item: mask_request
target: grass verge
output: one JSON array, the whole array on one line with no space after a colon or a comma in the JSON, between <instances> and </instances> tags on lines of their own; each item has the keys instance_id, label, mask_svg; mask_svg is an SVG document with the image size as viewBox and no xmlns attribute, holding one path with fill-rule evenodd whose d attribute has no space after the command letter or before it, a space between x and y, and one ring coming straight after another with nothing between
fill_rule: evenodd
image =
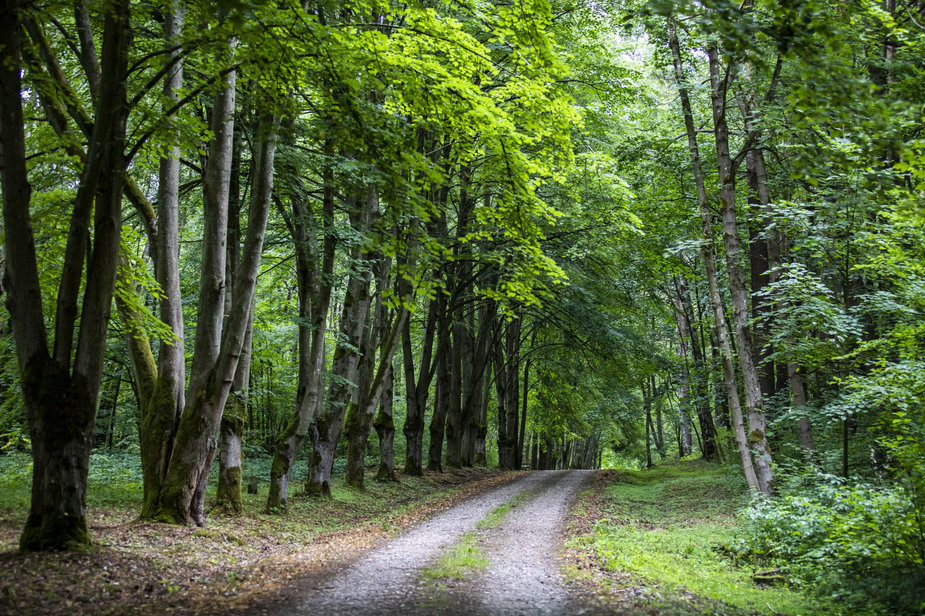
<instances>
[{"instance_id":1,"label":"grass verge","mask_svg":"<svg viewBox=\"0 0 925 616\"><path fill-rule=\"evenodd\" d=\"M762 586L753 581L753 570L737 567L724 556L722 548L743 531L737 513L747 502L747 491L736 470L698 462L678 463L640 472L624 471L610 473L605 481L599 482L596 493L584 494L579 505L586 514L593 509L597 521L571 542L571 547L590 552L596 565L621 574L620 585L639 587L639 591L628 595L672 607L661 612L676 614L838 614L834 607L783 586Z\"/></svg>"}]
</instances>

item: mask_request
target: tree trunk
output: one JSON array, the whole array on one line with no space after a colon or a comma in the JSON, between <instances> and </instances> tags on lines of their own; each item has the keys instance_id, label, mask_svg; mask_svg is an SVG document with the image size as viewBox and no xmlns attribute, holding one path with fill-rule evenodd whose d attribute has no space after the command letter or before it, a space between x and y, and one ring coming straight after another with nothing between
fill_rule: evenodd
<instances>
[{"instance_id":1,"label":"tree trunk","mask_svg":"<svg viewBox=\"0 0 925 616\"><path fill-rule=\"evenodd\" d=\"M333 169L328 165L323 172L322 213L319 221L309 202L291 194L292 206L291 217L284 216L295 245L300 323L298 343L299 363L299 377L294 413L286 428L276 441L270 476L270 486L265 510L271 512L284 510L287 504L289 480L293 463L309 432L311 424L320 408L323 391L323 371L325 367L325 341L333 284L333 272L335 252L335 237L331 231L334 221L334 200ZM316 238L320 227L323 239L319 248ZM325 145L326 150L330 154L331 146Z\"/></svg>"},{"instance_id":2,"label":"tree trunk","mask_svg":"<svg viewBox=\"0 0 925 616\"><path fill-rule=\"evenodd\" d=\"M403 431L406 441L406 453L404 471L407 475L418 476L422 475L423 439L426 405L430 384L434 376L436 365L432 360L433 346L436 333L436 322L439 299L430 300L427 321L422 334L423 342L418 379L415 379L413 350L410 325L410 320L405 323L402 333L406 402L406 417Z\"/></svg>"},{"instance_id":3,"label":"tree trunk","mask_svg":"<svg viewBox=\"0 0 925 616\"><path fill-rule=\"evenodd\" d=\"M226 402L220 425L220 440L219 473L217 491L217 500L220 505L225 505L236 514L243 514L242 489L243 465L242 454L244 429L247 416L248 387L251 359L253 328L253 307L251 307L251 315L229 398Z\"/></svg>"},{"instance_id":4,"label":"tree trunk","mask_svg":"<svg viewBox=\"0 0 925 616\"><path fill-rule=\"evenodd\" d=\"M447 265L448 285L452 290L448 312L452 315L452 340L450 360L450 395L446 421L446 462L448 466L459 467L463 465L463 441L465 432L469 430L473 405L462 400L464 396L470 400L474 382L472 360L474 331L467 331L466 304L472 293L473 286L471 282L472 266L469 260L457 260ZM453 247L454 256L458 256L461 248L461 241L468 232L468 217L474 203L469 197L469 169L464 165L460 170L460 196L457 210L456 231L456 242Z\"/></svg>"},{"instance_id":5,"label":"tree trunk","mask_svg":"<svg viewBox=\"0 0 925 616\"><path fill-rule=\"evenodd\" d=\"M457 288L450 300L449 318L452 335L449 351L450 355L449 368L449 404L447 408L446 423L446 464L451 467L461 467L461 451L463 434L465 427L464 407L462 403L463 371L463 356L465 352L467 335L462 309L461 285L458 280L454 283Z\"/></svg>"},{"instance_id":6,"label":"tree trunk","mask_svg":"<svg viewBox=\"0 0 925 616\"><path fill-rule=\"evenodd\" d=\"M806 406L807 400L802 376L799 371L797 363L791 361L787 363L789 380L791 388L792 398L792 408L796 410L801 410L801 414L798 420L798 425L799 437L805 460L812 465L816 465L815 447L812 426L808 418L802 408Z\"/></svg>"},{"instance_id":7,"label":"tree trunk","mask_svg":"<svg viewBox=\"0 0 925 616\"><path fill-rule=\"evenodd\" d=\"M214 331L213 315L200 304L200 312L209 318L197 324L197 339L186 405L182 414L165 482L160 496L158 518L166 522L204 525L205 521L205 490L216 450L221 416L232 385L248 327L273 186L273 169L279 116L263 115L258 129L261 136L255 158L247 231L238 279L233 290L231 310L224 328L218 320L219 332ZM213 230L222 243L223 251L211 251L208 264L204 253L203 277L220 286L224 279L224 250L225 228L220 234ZM227 196L210 190L215 200L208 207L227 212ZM223 130L231 131L233 107L223 103L217 106L227 117L217 121L228 125ZM209 288L206 303L221 316L223 303L214 304L220 294ZM214 180L226 179L230 165L230 154L225 167L206 174ZM221 336L217 352L211 339L217 333ZM200 329L204 335L205 340L200 340Z\"/></svg>"},{"instance_id":8,"label":"tree trunk","mask_svg":"<svg viewBox=\"0 0 925 616\"><path fill-rule=\"evenodd\" d=\"M313 448L309 463L309 471L306 481L306 492L310 495L330 498L330 478L334 456L344 418L353 396L361 358L362 339L370 313L370 284L371 274L369 262L370 254L359 245L352 249L351 257L357 264L349 277L341 311L338 341L332 364L332 377L322 412L308 429ZM378 195L375 186L367 186L365 196L353 195L349 207L351 225L357 233L365 234L371 227L373 218L378 210Z\"/></svg>"},{"instance_id":9,"label":"tree trunk","mask_svg":"<svg viewBox=\"0 0 925 616\"><path fill-rule=\"evenodd\" d=\"M523 377L522 409L521 414L518 440L517 451L516 468L521 469L523 465L524 444L528 406L529 380L530 365L531 361L528 357L525 363Z\"/></svg>"},{"instance_id":10,"label":"tree trunk","mask_svg":"<svg viewBox=\"0 0 925 616\"><path fill-rule=\"evenodd\" d=\"M645 431L646 453L646 468L649 469L653 467L651 451L651 429L652 423L650 407L650 398L644 386L643 391L643 400L645 416Z\"/></svg>"},{"instance_id":11,"label":"tree trunk","mask_svg":"<svg viewBox=\"0 0 925 616\"><path fill-rule=\"evenodd\" d=\"M434 408L429 428L430 436L430 444L428 456L428 469L436 472L442 472L442 453L447 411L450 401L450 377L449 373L450 335L450 327L446 296L439 293L436 300L440 302L438 306L436 368L435 400Z\"/></svg>"},{"instance_id":12,"label":"tree trunk","mask_svg":"<svg viewBox=\"0 0 925 616\"><path fill-rule=\"evenodd\" d=\"M413 302L414 288L400 273L409 270L414 260L413 229L407 251L398 257L394 285L395 296L399 299L399 306L391 315L384 298L389 286L391 259L384 259L380 256L378 262L373 267L377 282L378 298L376 314L368 345L370 367L375 365L375 350L378 346L379 364L372 379L367 386L362 378L357 397L356 414L352 419L348 416L347 429L348 446L347 459L347 484L361 489L364 484L365 455L370 431L373 425L376 410L391 379L392 361L409 314L408 306Z\"/></svg>"},{"instance_id":13,"label":"tree trunk","mask_svg":"<svg viewBox=\"0 0 925 616\"><path fill-rule=\"evenodd\" d=\"M489 349L490 341L493 334L497 303L492 302L482 305L479 309L479 320L474 345L467 338L464 353L466 359L465 363L468 368L464 372L462 410L467 444L465 462L468 466L475 464L476 450L479 447L484 455L484 433L487 427L483 418L485 414L483 407L483 381L490 362ZM481 445L476 444L481 439Z\"/></svg>"},{"instance_id":14,"label":"tree trunk","mask_svg":"<svg viewBox=\"0 0 925 616\"><path fill-rule=\"evenodd\" d=\"M707 198L696 137L696 130L693 119L688 88L685 83L681 62L680 49L673 19L669 19L670 44L673 56L674 70L683 112L693 173L695 179L702 222L703 256L708 281L716 331L720 347L727 398L733 420L733 427L743 466L743 470L747 483L752 490L759 490L759 485L752 461L748 440L745 434L737 388L731 349L727 337L724 312L716 274L713 253L713 241L712 218Z\"/></svg>"},{"instance_id":15,"label":"tree trunk","mask_svg":"<svg viewBox=\"0 0 925 616\"><path fill-rule=\"evenodd\" d=\"M397 481L394 470L394 442L395 430L393 420L393 411L394 367L390 364L385 379L385 387L379 407L379 411L374 422L374 426L379 440L380 454L380 461L377 471L376 479L381 482Z\"/></svg>"},{"instance_id":16,"label":"tree trunk","mask_svg":"<svg viewBox=\"0 0 925 616\"><path fill-rule=\"evenodd\" d=\"M309 431L313 449L309 463L309 472L306 481L306 492L310 495L330 498L330 477L334 455L347 407L351 400L354 387L350 385L357 379L360 357L360 338L368 318L369 308L369 275L367 270L350 275L347 287L341 319L339 341L333 360L332 371L334 375L329 386L324 408L321 414L313 423Z\"/></svg>"},{"instance_id":17,"label":"tree trunk","mask_svg":"<svg viewBox=\"0 0 925 616\"><path fill-rule=\"evenodd\" d=\"M144 398L141 408L140 443L143 470L144 498L141 514L141 519L150 519L156 514L159 494L164 482L180 415L185 404L184 391L186 376L183 317L179 267L179 179L180 165L179 126L171 127L172 151L160 160L157 212L157 234L155 275L163 291L159 304L159 317L174 333L174 340L160 340L155 384L151 395ZM165 18L165 42L170 49L180 37L184 21L184 3L177 1ZM182 61L178 57L173 71L164 78L165 105L171 105L180 99L178 92L183 84ZM173 60L182 51L178 49L169 52L168 57Z\"/></svg>"},{"instance_id":18,"label":"tree trunk","mask_svg":"<svg viewBox=\"0 0 925 616\"><path fill-rule=\"evenodd\" d=\"M732 305L734 330L738 348L739 362L743 377L749 428L748 441L754 453L754 462L759 488L764 493L771 493L773 489L773 475L771 455L766 436L766 424L763 409L763 400L749 325L748 299L741 262L742 253L739 239L735 197L735 169L729 153L728 130L726 119L726 97L729 73L722 77L718 49L714 42L708 51L710 70L712 108L720 191L720 208L723 225L723 239Z\"/></svg>"},{"instance_id":19,"label":"tree trunk","mask_svg":"<svg viewBox=\"0 0 925 616\"><path fill-rule=\"evenodd\" d=\"M234 381L223 411L219 431L219 471L217 491L217 504L227 507L235 514L243 513L242 490L242 455L244 426L246 418L247 389L250 365L253 319L253 305L251 305L245 339L235 373ZM226 315L231 313L231 301L239 267L241 232L240 222L241 206L239 181L241 150L241 130L234 130L229 195L229 214L226 250L225 303L224 310Z\"/></svg>"},{"instance_id":20,"label":"tree trunk","mask_svg":"<svg viewBox=\"0 0 925 616\"><path fill-rule=\"evenodd\" d=\"M478 466L487 466L486 444L488 424L488 408L491 396L490 377L490 368L486 367L480 387L479 405L474 420L478 423L474 426L473 449L473 465Z\"/></svg>"},{"instance_id":21,"label":"tree trunk","mask_svg":"<svg viewBox=\"0 0 925 616\"><path fill-rule=\"evenodd\" d=\"M31 508L19 543L22 551L85 549L90 543L85 516L86 483L109 316L119 258L121 222L121 203L125 173L124 140L128 113L125 86L130 41L129 2L112 2L105 14L100 81L100 100L70 223L60 287L58 293L53 357L49 354L30 211L31 187L28 181L22 101L21 23L18 8L8 4L0 12L0 132L3 136L3 163L0 175L3 197L6 264L4 286L12 324L24 401L32 440L33 474ZM86 260L86 282L82 302L78 302ZM75 328L77 332L77 351L72 353Z\"/></svg>"},{"instance_id":22,"label":"tree trunk","mask_svg":"<svg viewBox=\"0 0 925 616\"><path fill-rule=\"evenodd\" d=\"M678 305L679 309L677 313L677 328L679 340L679 352L681 359L681 378L679 396L679 434L679 455L683 457L692 454L692 439L690 421L690 417L685 409L690 406L689 395L690 372L688 364L688 352L684 332L687 328L686 315L682 308L679 300Z\"/></svg>"},{"instance_id":23,"label":"tree trunk","mask_svg":"<svg viewBox=\"0 0 925 616\"><path fill-rule=\"evenodd\" d=\"M370 322L368 321L360 347L361 356L359 366L358 386L353 402L349 405L345 418L344 430L347 440L346 485L362 489L364 483L364 477L366 446L378 402L375 398L372 389L376 360L376 349L384 346L381 333L384 328L388 336L388 329L386 324L387 308L382 299L387 285L388 267L381 258L373 266L377 289L376 298L376 309Z\"/></svg>"},{"instance_id":24,"label":"tree trunk","mask_svg":"<svg viewBox=\"0 0 925 616\"><path fill-rule=\"evenodd\" d=\"M694 314L686 279L682 275L676 279L676 284L680 307L685 316L684 321L687 327L694 364L700 366L700 372L706 373L693 380L696 386L696 412L702 438L702 454L704 459L711 461L719 461L719 451L716 434L716 430L709 404L710 382L709 375L711 371L705 359L704 349L693 328Z\"/></svg>"},{"instance_id":25,"label":"tree trunk","mask_svg":"<svg viewBox=\"0 0 925 616\"><path fill-rule=\"evenodd\" d=\"M498 431L499 467L503 469L515 469L518 432L519 398L519 365L520 319L518 318L507 324L504 336L500 338L495 346L496 389L498 402Z\"/></svg>"}]
</instances>

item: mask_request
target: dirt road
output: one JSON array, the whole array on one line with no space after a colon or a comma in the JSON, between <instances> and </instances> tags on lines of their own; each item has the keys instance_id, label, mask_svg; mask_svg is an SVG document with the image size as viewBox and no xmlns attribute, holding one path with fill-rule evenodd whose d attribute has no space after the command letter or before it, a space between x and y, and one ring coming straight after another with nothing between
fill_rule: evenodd
<instances>
[{"instance_id":1,"label":"dirt road","mask_svg":"<svg viewBox=\"0 0 925 616\"><path fill-rule=\"evenodd\" d=\"M312 584L297 603L280 611L278 615L386 615L463 614L471 616L494 615L581 614L584 610L572 601L560 577L556 553L560 540L560 526L570 504L593 471L538 471L457 505L362 557L352 565ZM421 578L421 571L468 532L477 532L480 551L489 563L483 570L464 579L435 582ZM521 493L526 493L498 526L476 531L476 526L487 514Z\"/></svg>"}]
</instances>

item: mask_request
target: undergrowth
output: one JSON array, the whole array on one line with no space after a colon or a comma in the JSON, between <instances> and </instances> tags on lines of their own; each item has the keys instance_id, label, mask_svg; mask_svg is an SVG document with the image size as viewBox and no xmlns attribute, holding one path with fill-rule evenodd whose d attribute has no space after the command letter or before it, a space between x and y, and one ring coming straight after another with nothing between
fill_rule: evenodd
<instances>
[{"instance_id":1,"label":"undergrowth","mask_svg":"<svg viewBox=\"0 0 925 616\"><path fill-rule=\"evenodd\" d=\"M645 583L658 585L667 601L680 593L691 593L708 605L707 613L740 614L839 614L833 606L784 586L762 586L753 581L754 568L736 566L725 547L745 531L739 512L748 504L748 494L740 475L733 470L701 462L683 462L663 465L647 471L621 471L614 474L614 480L603 493L605 515L590 538L585 540L605 565L611 570L627 572ZM698 606L693 613L705 613Z\"/></svg>"}]
</instances>

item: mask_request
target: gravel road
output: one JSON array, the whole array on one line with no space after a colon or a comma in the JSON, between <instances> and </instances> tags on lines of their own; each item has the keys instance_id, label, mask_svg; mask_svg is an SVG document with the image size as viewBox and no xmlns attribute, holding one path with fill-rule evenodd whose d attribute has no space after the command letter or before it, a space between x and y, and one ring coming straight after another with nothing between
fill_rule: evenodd
<instances>
[{"instance_id":1,"label":"gravel road","mask_svg":"<svg viewBox=\"0 0 925 616\"><path fill-rule=\"evenodd\" d=\"M300 602L279 613L297 616L318 615L420 616L434 614L460 614L469 616L537 614L578 614L584 610L570 603L569 595L561 583L556 555L559 529L569 506L592 471L537 471L498 488L464 501L367 554L349 567L310 587ZM419 574L426 565L433 562L465 533L475 531L477 523L490 512L525 490L529 495L522 504L513 508L499 526L478 532L481 547L490 564L481 574L460 583L435 584L422 581Z\"/></svg>"}]
</instances>

